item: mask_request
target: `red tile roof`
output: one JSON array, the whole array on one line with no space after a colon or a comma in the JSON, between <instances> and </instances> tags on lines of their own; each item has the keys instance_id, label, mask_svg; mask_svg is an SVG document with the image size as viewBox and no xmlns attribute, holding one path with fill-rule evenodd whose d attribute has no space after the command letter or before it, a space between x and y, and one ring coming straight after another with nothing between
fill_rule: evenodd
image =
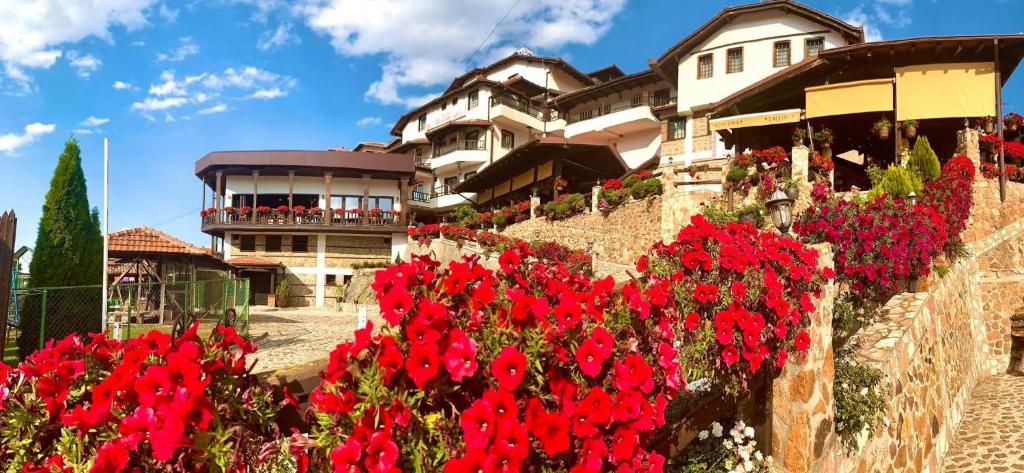
<instances>
[{"instance_id":1,"label":"red tile roof","mask_svg":"<svg viewBox=\"0 0 1024 473\"><path fill-rule=\"evenodd\" d=\"M239 267L242 266L258 266L262 267L273 266L282 266L282 263L276 260L268 258L255 256L242 256L228 259L227 263L233 266Z\"/></svg>"},{"instance_id":2,"label":"red tile roof","mask_svg":"<svg viewBox=\"0 0 1024 473\"><path fill-rule=\"evenodd\" d=\"M161 231L147 227L136 227L118 231L110 234L109 248L111 252L152 253L187 255L211 255L208 248L200 247L173 237Z\"/></svg>"}]
</instances>

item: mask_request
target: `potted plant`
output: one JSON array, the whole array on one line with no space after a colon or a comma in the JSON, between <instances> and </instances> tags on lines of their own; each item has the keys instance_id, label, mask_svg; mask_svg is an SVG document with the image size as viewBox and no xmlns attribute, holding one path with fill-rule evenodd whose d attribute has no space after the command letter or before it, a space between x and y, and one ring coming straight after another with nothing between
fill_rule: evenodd
<instances>
[{"instance_id":1,"label":"potted plant","mask_svg":"<svg viewBox=\"0 0 1024 473\"><path fill-rule=\"evenodd\" d=\"M560 192L565 190L568 185L568 181L561 176L557 176L554 181L554 186L556 190Z\"/></svg>"},{"instance_id":2,"label":"potted plant","mask_svg":"<svg viewBox=\"0 0 1024 473\"><path fill-rule=\"evenodd\" d=\"M733 187L737 186L741 183L747 178L749 173L746 167L734 166L731 167L726 175L726 181Z\"/></svg>"},{"instance_id":3,"label":"potted plant","mask_svg":"<svg viewBox=\"0 0 1024 473\"><path fill-rule=\"evenodd\" d=\"M741 223L748 223L758 228L760 228L763 221L763 216L758 205L754 204L740 207L736 212L737 220Z\"/></svg>"},{"instance_id":4,"label":"potted plant","mask_svg":"<svg viewBox=\"0 0 1024 473\"><path fill-rule=\"evenodd\" d=\"M903 121L901 126L903 133L903 137L907 139L911 139L915 138L917 134L918 122L912 119Z\"/></svg>"},{"instance_id":5,"label":"potted plant","mask_svg":"<svg viewBox=\"0 0 1024 473\"><path fill-rule=\"evenodd\" d=\"M994 116L986 116L977 119L976 124L977 127L981 128L984 133L992 133L994 129L994 124L996 120Z\"/></svg>"},{"instance_id":6,"label":"potted plant","mask_svg":"<svg viewBox=\"0 0 1024 473\"><path fill-rule=\"evenodd\" d=\"M807 136L807 131L800 127L794 127L792 137L793 146L804 146Z\"/></svg>"},{"instance_id":7,"label":"potted plant","mask_svg":"<svg viewBox=\"0 0 1024 473\"><path fill-rule=\"evenodd\" d=\"M1024 118L1020 114L1013 112L1009 112L1004 118L1003 123L1005 128L1009 131L1016 132L1021 126L1024 122Z\"/></svg>"},{"instance_id":8,"label":"potted plant","mask_svg":"<svg viewBox=\"0 0 1024 473\"><path fill-rule=\"evenodd\" d=\"M872 130L880 140L888 140L890 135L890 131L892 126L891 122L884 116L873 124Z\"/></svg>"},{"instance_id":9,"label":"potted plant","mask_svg":"<svg viewBox=\"0 0 1024 473\"><path fill-rule=\"evenodd\" d=\"M778 187L782 189L787 195L790 199L796 200L799 196L799 189L797 186L795 181L790 177L786 177L779 180Z\"/></svg>"},{"instance_id":10,"label":"potted plant","mask_svg":"<svg viewBox=\"0 0 1024 473\"><path fill-rule=\"evenodd\" d=\"M834 140L833 132L829 128L823 127L814 132L814 143L820 145L824 156L831 158L832 154L831 146Z\"/></svg>"}]
</instances>

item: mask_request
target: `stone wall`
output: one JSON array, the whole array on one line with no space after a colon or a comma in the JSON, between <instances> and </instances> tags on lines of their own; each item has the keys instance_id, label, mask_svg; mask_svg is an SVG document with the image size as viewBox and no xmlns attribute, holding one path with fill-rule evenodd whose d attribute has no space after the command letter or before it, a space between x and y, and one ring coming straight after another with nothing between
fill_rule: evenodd
<instances>
[{"instance_id":1,"label":"stone wall","mask_svg":"<svg viewBox=\"0 0 1024 473\"><path fill-rule=\"evenodd\" d=\"M593 251L600 265L602 261L619 265L632 266L639 257L645 253L653 243L661 239L662 201L661 196L648 199L629 202L609 212L591 212L567 218L562 220L550 221L545 218L536 218L510 225L499 233L528 241L539 240L553 240L573 249Z\"/></svg>"}]
</instances>

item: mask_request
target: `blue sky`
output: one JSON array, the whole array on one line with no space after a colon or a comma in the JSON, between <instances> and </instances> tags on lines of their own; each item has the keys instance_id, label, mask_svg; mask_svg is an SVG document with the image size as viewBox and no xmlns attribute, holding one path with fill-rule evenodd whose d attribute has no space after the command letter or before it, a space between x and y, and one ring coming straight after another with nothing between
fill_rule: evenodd
<instances>
[{"instance_id":1,"label":"blue sky","mask_svg":"<svg viewBox=\"0 0 1024 473\"><path fill-rule=\"evenodd\" d=\"M0 0L0 170L1 208L15 208L20 219L19 244L34 245L38 217L54 166L65 140L74 135L80 140L92 206L102 204L102 137L111 138L111 230L140 225L154 226L189 241L207 245L210 239L199 231L200 184L193 174L195 161L209 151L231 149L318 149L354 145L362 140L385 140L395 117L439 90L457 73L526 45L541 54L560 55L585 72L613 62L633 73L728 4L717 0L327 0L214 0L185 2L148 0ZM968 3L957 0L808 0L807 4L842 18L862 23L874 39L953 34L1012 33L1024 31L1024 0L978 0ZM1024 112L1024 72L1018 71L1004 90L1004 109Z\"/></svg>"}]
</instances>

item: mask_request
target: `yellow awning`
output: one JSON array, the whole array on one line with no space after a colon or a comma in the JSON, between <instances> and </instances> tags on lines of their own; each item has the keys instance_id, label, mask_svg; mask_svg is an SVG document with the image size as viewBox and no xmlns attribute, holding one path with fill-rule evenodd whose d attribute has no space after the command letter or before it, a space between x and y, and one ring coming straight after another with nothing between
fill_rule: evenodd
<instances>
[{"instance_id":1,"label":"yellow awning","mask_svg":"<svg viewBox=\"0 0 1024 473\"><path fill-rule=\"evenodd\" d=\"M990 62L964 63L934 64L896 68L897 110L897 120L940 118L954 118L975 117L996 115L994 63Z\"/></svg>"},{"instance_id":2,"label":"yellow awning","mask_svg":"<svg viewBox=\"0 0 1024 473\"><path fill-rule=\"evenodd\" d=\"M806 117L810 118L870 112L891 111L893 107L893 87L891 78L840 83L806 88Z\"/></svg>"},{"instance_id":3,"label":"yellow awning","mask_svg":"<svg viewBox=\"0 0 1024 473\"><path fill-rule=\"evenodd\" d=\"M800 122L802 111L799 109L784 110L731 116L713 119L709 121L711 131L769 125Z\"/></svg>"}]
</instances>

